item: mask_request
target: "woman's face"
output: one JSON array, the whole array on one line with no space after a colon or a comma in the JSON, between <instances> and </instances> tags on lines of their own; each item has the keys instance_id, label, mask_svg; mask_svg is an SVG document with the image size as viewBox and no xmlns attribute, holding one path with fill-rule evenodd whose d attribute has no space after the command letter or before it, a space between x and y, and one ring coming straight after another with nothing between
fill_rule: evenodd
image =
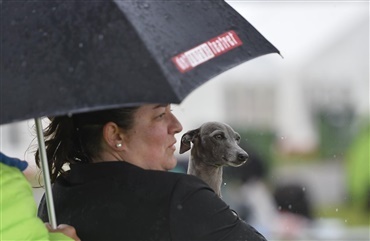
<instances>
[{"instance_id":1,"label":"woman's face","mask_svg":"<svg viewBox=\"0 0 370 241\"><path fill-rule=\"evenodd\" d=\"M126 133L124 141L127 149L126 150L124 160L139 166L145 169L156 170L171 170L176 166L177 162L174 153L176 149L175 146L176 140L174 135L182 131L182 126L175 116L171 113L170 105L148 104L140 107L134 114L134 123L133 128Z\"/></svg>"}]
</instances>

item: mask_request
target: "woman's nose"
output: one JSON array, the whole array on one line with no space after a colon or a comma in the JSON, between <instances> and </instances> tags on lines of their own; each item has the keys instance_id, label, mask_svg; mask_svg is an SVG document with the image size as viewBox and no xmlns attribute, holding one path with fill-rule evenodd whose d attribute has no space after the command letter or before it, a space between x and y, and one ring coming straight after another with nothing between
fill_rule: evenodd
<instances>
[{"instance_id":1,"label":"woman's nose","mask_svg":"<svg viewBox=\"0 0 370 241\"><path fill-rule=\"evenodd\" d=\"M183 128L181 124L178 120L175 115L171 113L172 117L171 130L175 133L179 133L181 132Z\"/></svg>"}]
</instances>

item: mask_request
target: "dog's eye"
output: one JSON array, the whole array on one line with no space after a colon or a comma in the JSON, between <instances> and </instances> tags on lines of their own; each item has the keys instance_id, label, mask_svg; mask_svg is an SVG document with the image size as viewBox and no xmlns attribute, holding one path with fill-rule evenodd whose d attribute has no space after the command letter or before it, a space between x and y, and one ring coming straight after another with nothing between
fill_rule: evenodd
<instances>
[{"instance_id":1,"label":"dog's eye","mask_svg":"<svg viewBox=\"0 0 370 241\"><path fill-rule=\"evenodd\" d=\"M216 138L214 139L221 140L224 138L222 134L218 134L214 136Z\"/></svg>"}]
</instances>

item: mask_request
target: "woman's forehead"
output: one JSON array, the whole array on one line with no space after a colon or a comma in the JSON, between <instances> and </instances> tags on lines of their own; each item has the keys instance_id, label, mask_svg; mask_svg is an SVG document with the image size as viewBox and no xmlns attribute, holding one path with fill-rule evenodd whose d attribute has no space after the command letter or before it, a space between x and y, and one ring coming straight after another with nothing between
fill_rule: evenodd
<instances>
[{"instance_id":1,"label":"woman's forehead","mask_svg":"<svg viewBox=\"0 0 370 241\"><path fill-rule=\"evenodd\" d=\"M165 108L169 106L169 104L146 104L141 106L140 106L135 114L136 114L136 117L139 117L146 114L150 114L156 111L161 108Z\"/></svg>"},{"instance_id":2,"label":"woman's forehead","mask_svg":"<svg viewBox=\"0 0 370 241\"><path fill-rule=\"evenodd\" d=\"M164 104L154 104L153 110L154 109L161 108L165 108L169 106L171 104L166 103Z\"/></svg>"}]
</instances>

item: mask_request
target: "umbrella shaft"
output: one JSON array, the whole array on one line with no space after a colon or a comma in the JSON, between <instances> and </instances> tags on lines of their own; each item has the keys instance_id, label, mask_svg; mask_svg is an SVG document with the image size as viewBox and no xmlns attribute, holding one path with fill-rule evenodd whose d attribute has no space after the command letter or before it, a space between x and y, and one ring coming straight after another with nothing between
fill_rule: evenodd
<instances>
[{"instance_id":1,"label":"umbrella shaft","mask_svg":"<svg viewBox=\"0 0 370 241\"><path fill-rule=\"evenodd\" d=\"M49 222L52 228L56 230L57 226L55 211L52 193L51 184L49 173L48 161L47 158L45 145L41 120L40 118L35 118L35 120L37 135L39 149L39 153L41 162L41 167L43 175L44 182L45 188L45 195L48 212L49 220Z\"/></svg>"}]
</instances>

